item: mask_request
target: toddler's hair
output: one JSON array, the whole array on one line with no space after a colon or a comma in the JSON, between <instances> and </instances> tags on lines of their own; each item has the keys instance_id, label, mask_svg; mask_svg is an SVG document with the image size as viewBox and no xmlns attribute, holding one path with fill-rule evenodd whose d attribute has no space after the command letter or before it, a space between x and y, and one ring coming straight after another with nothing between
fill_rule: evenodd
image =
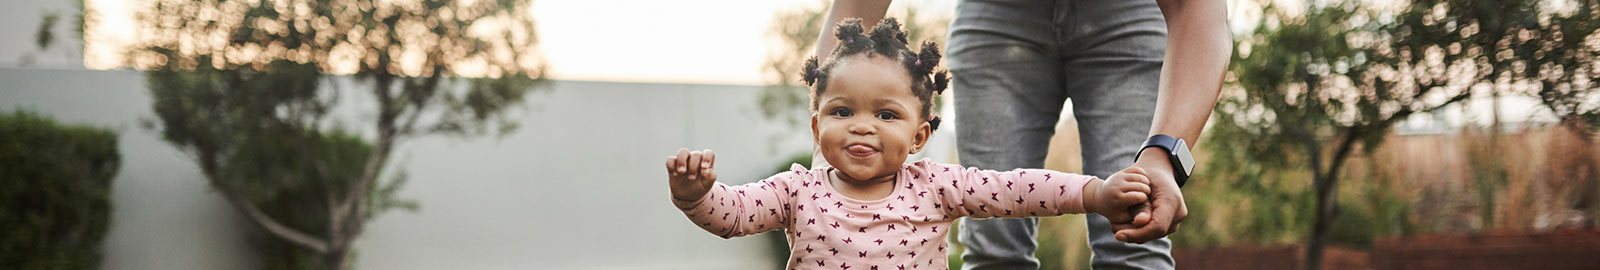
<instances>
[{"instance_id":1,"label":"toddler's hair","mask_svg":"<svg viewBox=\"0 0 1600 270\"><path fill-rule=\"evenodd\" d=\"M820 96L827 88L827 83L831 70L841 58L864 54L883 56L901 62L911 79L911 91L922 103L920 116L928 121L933 129L937 129L941 120L930 115L933 97L943 92L948 87L949 77L946 70L935 70L941 58L937 43L930 41L924 42L919 53L909 49L906 33L902 31L900 23L893 17L882 19L871 31L869 36L863 34L863 27L859 18L848 18L840 21L834 33L839 40L838 45L829 55L826 63L819 63L818 58L814 56L807 60L801 73L804 82L811 87L811 111L818 110Z\"/></svg>"}]
</instances>

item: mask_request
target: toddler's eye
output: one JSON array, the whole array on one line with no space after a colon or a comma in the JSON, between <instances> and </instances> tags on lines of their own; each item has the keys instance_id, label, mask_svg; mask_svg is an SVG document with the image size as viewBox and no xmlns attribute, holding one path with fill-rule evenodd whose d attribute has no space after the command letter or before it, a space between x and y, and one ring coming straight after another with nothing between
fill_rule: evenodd
<instances>
[{"instance_id":1,"label":"toddler's eye","mask_svg":"<svg viewBox=\"0 0 1600 270\"><path fill-rule=\"evenodd\" d=\"M899 117L892 112L886 111L882 111L884 112L880 112L876 115L879 119L884 120L891 120L896 119Z\"/></svg>"},{"instance_id":2,"label":"toddler's eye","mask_svg":"<svg viewBox=\"0 0 1600 270\"><path fill-rule=\"evenodd\" d=\"M830 114L837 117L846 118L853 116L853 112L847 108L841 108L836 108L831 111Z\"/></svg>"}]
</instances>

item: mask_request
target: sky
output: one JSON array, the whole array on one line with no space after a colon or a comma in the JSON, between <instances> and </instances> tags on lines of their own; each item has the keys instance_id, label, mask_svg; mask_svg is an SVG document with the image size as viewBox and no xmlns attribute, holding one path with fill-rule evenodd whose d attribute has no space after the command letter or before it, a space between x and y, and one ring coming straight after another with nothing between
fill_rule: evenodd
<instances>
[{"instance_id":1,"label":"sky","mask_svg":"<svg viewBox=\"0 0 1600 270\"><path fill-rule=\"evenodd\" d=\"M785 8L801 8L821 5L815 1L783 1L715 0L686 1L566 0L536 1L535 11L544 53L551 68L552 77L582 80L713 83L724 84L762 84L761 67L767 53L767 34L773 15Z\"/></svg>"},{"instance_id":2,"label":"sky","mask_svg":"<svg viewBox=\"0 0 1600 270\"><path fill-rule=\"evenodd\" d=\"M561 80L744 85L761 85L769 83L763 76L762 66L776 40L768 34L773 15L788 10L821 6L824 0L697 0L675 1L611 0L534 0L533 6L544 56L552 78ZM90 39L100 40L80 49L78 40L72 38L71 21L77 0L4 0L7 8L0 11L0 36L17 37L0 41L0 67L79 69L118 69L122 60L117 53L133 37L132 13L143 0L85 0L91 7L101 10L104 22L87 30ZM1261 2L1272 1L1280 7L1303 6L1303 0L1229 0L1229 25L1236 39L1246 36L1261 16ZM33 33L43 15L51 12L61 13L64 21L55 28L59 45L47 50L37 50L33 44ZM903 0L894 2L890 9L891 15L903 13L907 6L914 6L935 16L952 16L957 0ZM1475 104L1471 113L1452 112L1446 122L1487 120L1487 104ZM1509 102L1505 115L1534 117L1540 109L1527 102ZM1393 0L1358 0L1378 5L1396 5ZM1419 123L1432 122L1427 119L1414 119Z\"/></svg>"},{"instance_id":3,"label":"sky","mask_svg":"<svg viewBox=\"0 0 1600 270\"><path fill-rule=\"evenodd\" d=\"M762 66L776 40L768 33L774 14L787 10L823 6L822 0L701 0L679 1L605 0L534 0L533 7L541 49L553 79L573 80L757 85L764 84ZM88 31L91 39L97 40L86 48L84 66L93 69L120 68L121 58L118 53L128 40L133 40L132 11L138 8L138 1L108 0L87 0L90 5L103 11L104 21ZM954 12L955 0L909 0L893 2L889 14L902 13L910 4L939 16L950 17Z\"/></svg>"},{"instance_id":4,"label":"sky","mask_svg":"<svg viewBox=\"0 0 1600 270\"><path fill-rule=\"evenodd\" d=\"M769 84L762 72L763 63L778 42L769 32L774 14L789 10L822 6L826 0L705 0L668 1L640 0L533 0L533 8L542 53L552 78L566 80L753 85ZM103 21L88 29L88 38L94 40L84 50L82 64L70 63L66 65L100 69L122 68L120 51L136 36L131 14L146 0L85 0L93 8L100 11ZM1253 28L1261 12L1259 1L1285 2L1279 6L1298 6L1300 0L1229 0L1230 27L1237 37ZM903 0L893 2L889 12L892 17L903 13L908 6L915 6L930 16L952 18L958 0ZM47 11L72 12L72 0L44 0L36 12L26 8L18 15L31 15L15 21L22 26L37 25L37 15ZM57 27L62 35L70 35L70 28L63 25ZM33 27L13 27L9 30L32 31ZM70 55L45 53L43 63L48 63L50 55ZM11 59L0 58L1 63ZM1362 0L1381 2L1386 0Z\"/></svg>"},{"instance_id":5,"label":"sky","mask_svg":"<svg viewBox=\"0 0 1600 270\"><path fill-rule=\"evenodd\" d=\"M784 10L822 6L824 2L813 0L705 0L683 1L585 0L538 0L534 7L542 49L551 69L552 77L560 79L612 81L698 83L756 85L764 84L762 67L769 53L769 44L777 44L769 32L774 15ZM954 0L923 0L919 1L897 1L890 10L904 10L906 5L918 5L943 14L954 14Z\"/></svg>"}]
</instances>

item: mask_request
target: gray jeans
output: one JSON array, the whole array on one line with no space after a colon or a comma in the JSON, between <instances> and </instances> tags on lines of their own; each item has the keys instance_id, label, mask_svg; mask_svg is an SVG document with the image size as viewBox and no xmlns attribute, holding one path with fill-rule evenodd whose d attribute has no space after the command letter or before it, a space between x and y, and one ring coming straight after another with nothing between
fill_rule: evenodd
<instances>
[{"instance_id":1,"label":"gray jeans","mask_svg":"<svg viewBox=\"0 0 1600 270\"><path fill-rule=\"evenodd\" d=\"M1145 139L1154 113L1160 69L1166 46L1166 24L1154 0L1039 1L1035 0L965 0L960 3L950 31L949 65L953 75L958 146L961 163L970 167L999 170L1042 167L1064 103L1070 98L1080 133L1085 173L1104 178L1132 164L1138 146ZM965 219L957 235L967 248L963 255L964 269L1036 269L1039 261L1032 255L1036 247L1037 219ZM1141 245L1116 241L1108 221L1100 215L1088 215L1087 222L1095 269L1173 269L1169 241L1164 238Z\"/></svg>"}]
</instances>

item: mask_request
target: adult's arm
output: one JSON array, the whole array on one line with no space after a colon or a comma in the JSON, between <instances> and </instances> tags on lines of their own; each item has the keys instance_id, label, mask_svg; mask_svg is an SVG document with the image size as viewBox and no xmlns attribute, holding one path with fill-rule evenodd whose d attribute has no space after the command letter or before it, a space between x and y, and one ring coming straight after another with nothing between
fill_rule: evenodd
<instances>
[{"instance_id":1,"label":"adult's arm","mask_svg":"<svg viewBox=\"0 0 1600 270\"><path fill-rule=\"evenodd\" d=\"M1150 134L1164 134L1184 139L1190 148L1194 147L1217 101L1223 76L1230 57L1232 41L1227 26L1227 8L1224 0L1156 0L1167 22L1168 38L1164 62L1160 75L1158 99ZM1159 149L1146 148L1132 166L1145 170L1151 179L1153 202L1145 209L1151 216L1150 223L1135 227L1130 220L1114 220L1118 240L1140 243L1158 239L1176 231L1188 214L1181 192L1174 179L1171 163Z\"/></svg>"}]
</instances>

